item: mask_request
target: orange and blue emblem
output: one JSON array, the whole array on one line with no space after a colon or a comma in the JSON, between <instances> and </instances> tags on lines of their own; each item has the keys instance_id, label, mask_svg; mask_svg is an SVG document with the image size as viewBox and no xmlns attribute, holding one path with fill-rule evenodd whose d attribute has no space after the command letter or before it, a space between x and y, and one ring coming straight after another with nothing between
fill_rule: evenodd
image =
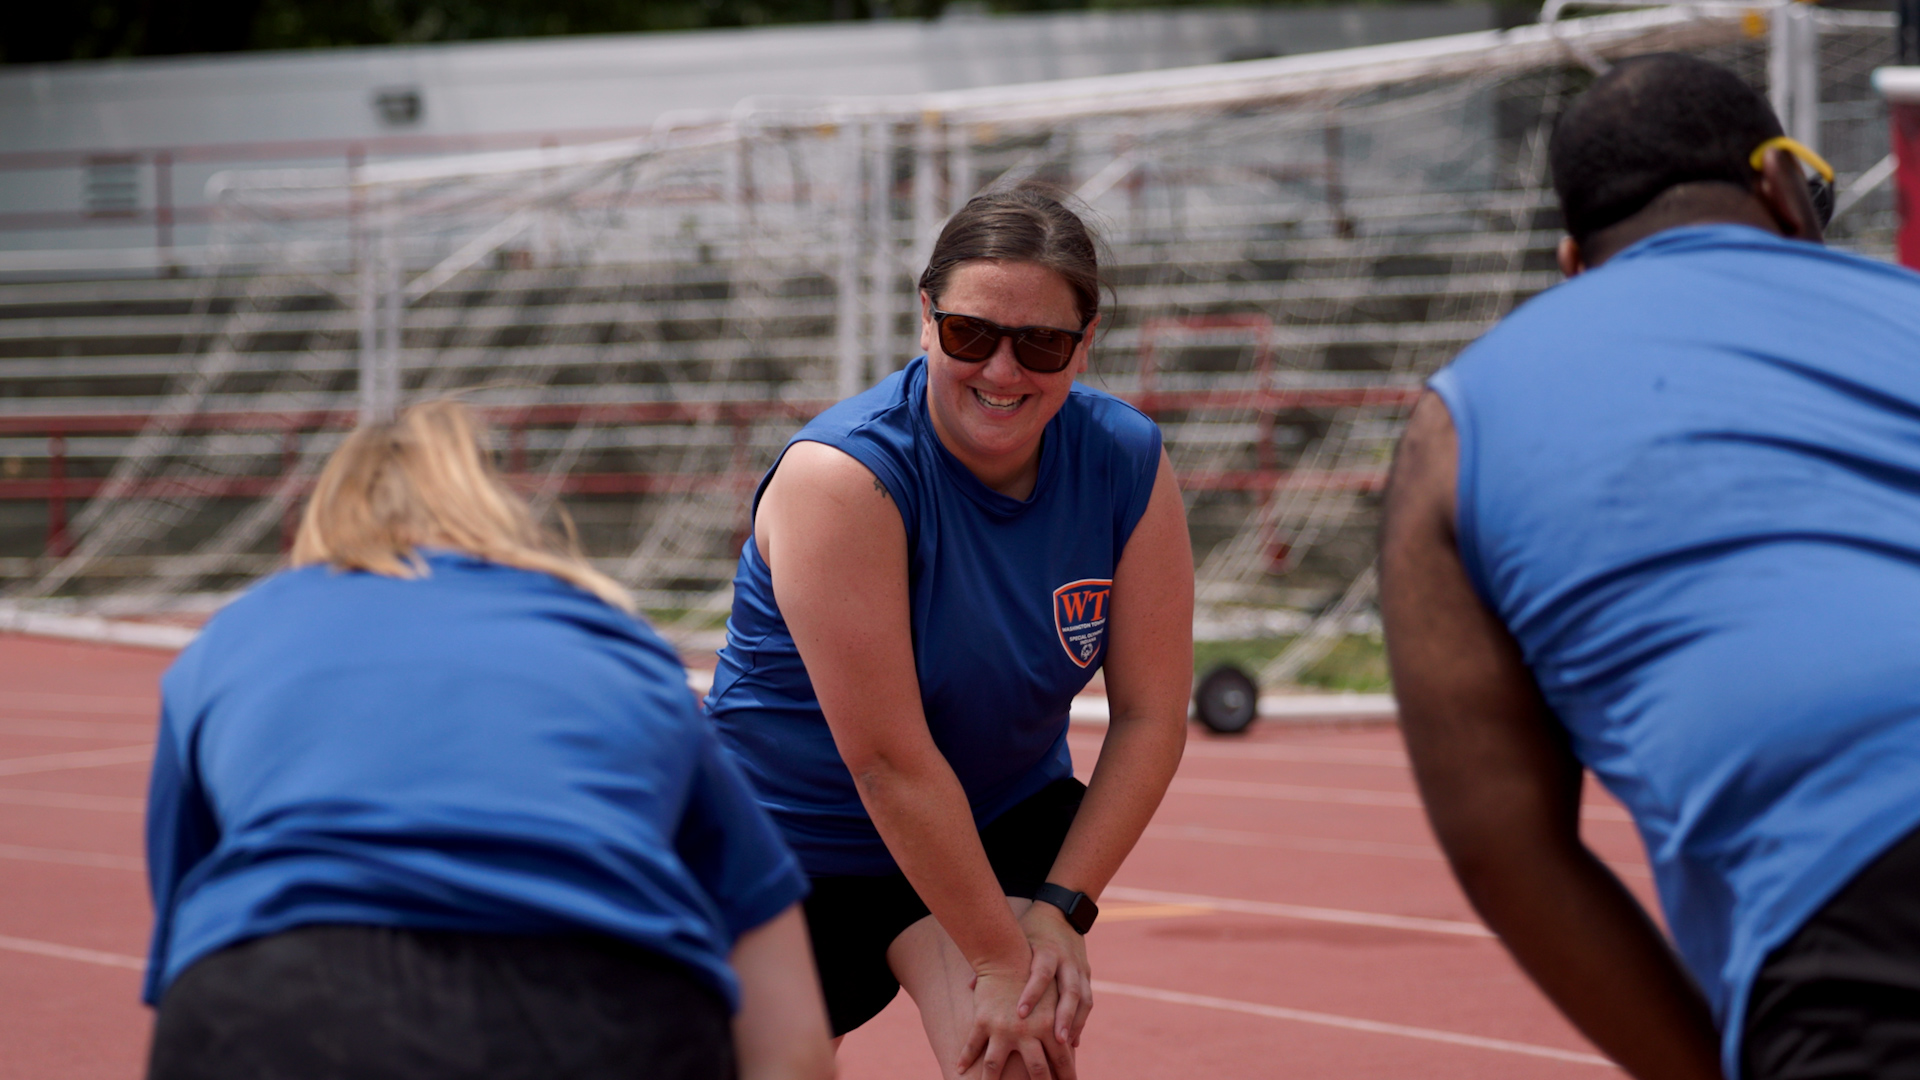
<instances>
[{"instance_id":1,"label":"orange and blue emblem","mask_svg":"<svg viewBox=\"0 0 1920 1080\"><path fill-rule=\"evenodd\" d=\"M1053 592L1053 613L1061 644L1072 661L1081 668L1087 668L1099 657L1105 639L1112 584L1111 579L1082 579L1061 586Z\"/></svg>"}]
</instances>

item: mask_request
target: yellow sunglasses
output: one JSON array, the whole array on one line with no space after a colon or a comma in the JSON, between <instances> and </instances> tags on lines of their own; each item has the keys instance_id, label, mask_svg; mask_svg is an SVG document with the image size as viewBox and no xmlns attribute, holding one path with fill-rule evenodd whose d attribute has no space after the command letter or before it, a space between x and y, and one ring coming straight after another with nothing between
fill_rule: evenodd
<instances>
[{"instance_id":1,"label":"yellow sunglasses","mask_svg":"<svg viewBox=\"0 0 1920 1080\"><path fill-rule=\"evenodd\" d=\"M1807 179L1809 194L1823 229L1831 222L1835 207L1834 170L1820 155L1793 138L1783 135L1767 139L1752 151L1749 158L1750 166L1757 172L1762 169L1766 154L1773 149L1784 149L1791 153L1805 166L1815 173Z\"/></svg>"}]
</instances>

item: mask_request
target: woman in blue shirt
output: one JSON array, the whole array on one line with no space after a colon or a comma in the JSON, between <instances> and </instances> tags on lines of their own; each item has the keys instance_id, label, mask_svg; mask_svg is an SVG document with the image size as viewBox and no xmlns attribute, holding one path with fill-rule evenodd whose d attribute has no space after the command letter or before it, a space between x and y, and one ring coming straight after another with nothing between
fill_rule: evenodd
<instances>
[{"instance_id":1,"label":"woman in blue shirt","mask_svg":"<svg viewBox=\"0 0 1920 1080\"><path fill-rule=\"evenodd\" d=\"M325 467L297 538L292 569L267 580L221 612L167 673L150 796L147 850L157 919L144 997L159 1008L149 1075L155 1078L732 1077L807 1078L831 1075L830 1049L798 904L806 886L793 859L697 712L678 658L635 617L624 591L543 530L496 474L463 407L442 400L354 432Z\"/></svg>"},{"instance_id":2,"label":"woman in blue shirt","mask_svg":"<svg viewBox=\"0 0 1920 1080\"><path fill-rule=\"evenodd\" d=\"M880 1012L903 983L915 1000L946 1076L1001 1075L1002 1066L1072 1080L1073 1052L1091 1000L1084 940L1098 897L1152 816L1181 757L1191 673L1192 564L1182 503L1155 424L1120 400L1077 384L1100 316L1095 244L1081 220L1041 189L1023 186L977 197L945 226L921 281L923 359L825 413L799 433L761 486L708 709L813 881L807 915L836 1036ZM1101 669L1113 716L1090 786L1075 781L1065 739L1069 703Z\"/></svg>"}]
</instances>

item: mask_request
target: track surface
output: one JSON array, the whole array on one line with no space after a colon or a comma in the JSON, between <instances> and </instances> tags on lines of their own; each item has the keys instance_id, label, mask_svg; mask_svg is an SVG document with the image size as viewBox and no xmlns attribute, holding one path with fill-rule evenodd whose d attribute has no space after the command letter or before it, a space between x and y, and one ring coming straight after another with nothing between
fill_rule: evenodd
<instances>
[{"instance_id":1,"label":"track surface","mask_svg":"<svg viewBox=\"0 0 1920 1080\"><path fill-rule=\"evenodd\" d=\"M1268 724L1237 740L1195 733L1178 778L1147 836L1118 876L1090 942L1097 1002L1078 1060L1087 1080L1178 1077L1354 1080L1358 1078L1602 1078L1619 1075L1555 1014L1475 920L1431 842L1392 728ZM140 1075L151 1017L135 999L151 916L141 872L141 810L163 652L0 636L0 1080L126 1078ZM903 994L883 1015L848 1038L840 1055L845 1080L938 1076L911 1004ZM1586 817L1589 839L1646 901L1651 895L1639 843L1616 805L1595 796ZM1076 727L1072 742L1083 776L1097 756L1101 730Z\"/></svg>"}]
</instances>

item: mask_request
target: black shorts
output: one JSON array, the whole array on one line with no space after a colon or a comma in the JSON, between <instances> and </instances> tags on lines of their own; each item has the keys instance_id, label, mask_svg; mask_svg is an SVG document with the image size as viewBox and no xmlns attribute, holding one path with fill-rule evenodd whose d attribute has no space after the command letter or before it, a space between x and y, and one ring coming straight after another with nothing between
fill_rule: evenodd
<instances>
[{"instance_id":1,"label":"black shorts","mask_svg":"<svg viewBox=\"0 0 1920 1080\"><path fill-rule=\"evenodd\" d=\"M679 963L635 946L602 937L429 932L356 925L303 927L247 941L202 958L181 974L159 1002L148 1080L453 1080L545 1080L562 1077L580 1080L732 1080L736 1075L729 1005Z\"/></svg>"},{"instance_id":2,"label":"black shorts","mask_svg":"<svg viewBox=\"0 0 1920 1080\"><path fill-rule=\"evenodd\" d=\"M899 984L887 962L886 951L898 934L931 913L903 874L883 876L814 876L805 911L833 1033L837 1037L860 1026L883 1010L898 992ZM1053 783L996 818L981 830L982 843L1004 895L1030 898L1049 873L1087 789L1070 776Z\"/></svg>"},{"instance_id":3,"label":"black shorts","mask_svg":"<svg viewBox=\"0 0 1920 1080\"><path fill-rule=\"evenodd\" d=\"M1753 985L1743 1036L1742 1068L1744 1080L1779 1080L1920 1078L1920 829L1903 838L1864 869L1765 962Z\"/></svg>"}]
</instances>

